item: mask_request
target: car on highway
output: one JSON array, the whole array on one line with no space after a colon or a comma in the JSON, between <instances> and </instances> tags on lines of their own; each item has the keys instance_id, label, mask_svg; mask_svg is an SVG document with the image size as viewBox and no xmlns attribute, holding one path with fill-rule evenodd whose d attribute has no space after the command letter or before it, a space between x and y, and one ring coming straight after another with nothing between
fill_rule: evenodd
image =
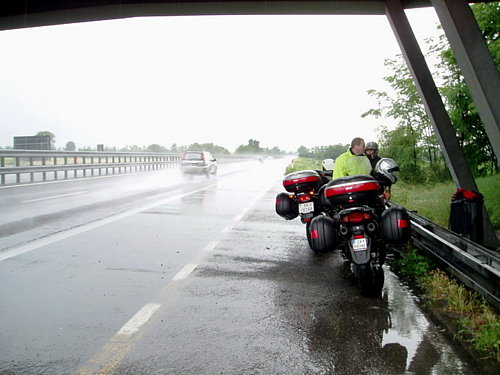
<instances>
[{"instance_id":1,"label":"car on highway","mask_svg":"<svg viewBox=\"0 0 500 375\"><path fill-rule=\"evenodd\" d=\"M181 157L181 162L180 167L183 175L190 174L205 174L208 178L210 174L216 174L218 166L217 161L210 152L204 151L193 151L189 150L184 152Z\"/></svg>"}]
</instances>

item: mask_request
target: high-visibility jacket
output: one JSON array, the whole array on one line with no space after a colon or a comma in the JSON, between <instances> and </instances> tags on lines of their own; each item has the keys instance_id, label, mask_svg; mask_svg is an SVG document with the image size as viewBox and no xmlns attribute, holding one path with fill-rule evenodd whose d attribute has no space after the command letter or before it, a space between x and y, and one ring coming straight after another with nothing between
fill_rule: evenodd
<instances>
[{"instance_id":1,"label":"high-visibility jacket","mask_svg":"<svg viewBox=\"0 0 500 375\"><path fill-rule=\"evenodd\" d=\"M336 178L354 175L358 175L362 174L369 175L372 169L369 159L364 155L353 155L349 148L345 153L341 154L336 160L334 166L333 174L332 178Z\"/></svg>"}]
</instances>

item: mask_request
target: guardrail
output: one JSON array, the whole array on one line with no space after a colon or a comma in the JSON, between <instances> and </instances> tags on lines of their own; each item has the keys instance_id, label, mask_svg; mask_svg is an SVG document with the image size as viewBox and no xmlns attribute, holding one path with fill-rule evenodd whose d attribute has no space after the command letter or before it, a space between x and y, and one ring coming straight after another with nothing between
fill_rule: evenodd
<instances>
[{"instance_id":1,"label":"guardrail","mask_svg":"<svg viewBox=\"0 0 500 375\"><path fill-rule=\"evenodd\" d=\"M123 173L138 172L177 167L181 159L181 153L118 152L78 151L72 151L0 150L0 185L28 183L51 180L55 180ZM219 162L225 163L255 159L256 155L213 154ZM12 176L8 182L8 176Z\"/></svg>"},{"instance_id":2,"label":"guardrail","mask_svg":"<svg viewBox=\"0 0 500 375\"><path fill-rule=\"evenodd\" d=\"M409 212L411 223L411 234L414 245L425 252L429 253L433 258L437 260L440 266L467 286L479 293L493 305L496 309L500 311L500 255L496 252L485 248L470 240L432 222L413 212Z\"/></svg>"},{"instance_id":3,"label":"guardrail","mask_svg":"<svg viewBox=\"0 0 500 375\"><path fill-rule=\"evenodd\" d=\"M0 150L0 184L4 186L7 182L7 176L12 175L16 176L12 182L17 184L25 182L47 181L47 173L51 174L54 180L107 174L126 173L174 167L180 162L181 153L151 153L141 152L137 153L115 152L95 152L51 151L16 150Z\"/></svg>"}]
</instances>

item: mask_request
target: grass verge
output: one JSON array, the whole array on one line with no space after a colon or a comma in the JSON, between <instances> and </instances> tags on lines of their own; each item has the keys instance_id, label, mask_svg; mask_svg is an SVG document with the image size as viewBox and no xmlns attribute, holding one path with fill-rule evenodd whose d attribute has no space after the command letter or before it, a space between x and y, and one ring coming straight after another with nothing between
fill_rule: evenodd
<instances>
[{"instance_id":1,"label":"grass verge","mask_svg":"<svg viewBox=\"0 0 500 375\"><path fill-rule=\"evenodd\" d=\"M409 210L415 210L422 216L442 226L447 227L449 221L451 197L456 190L456 187L453 182L449 182L430 185L420 185L408 184L400 181L393 186L391 199L396 203L405 207ZM476 181L479 191L484 195L484 203L493 225L496 230L500 230L500 174L479 178Z\"/></svg>"},{"instance_id":2,"label":"grass verge","mask_svg":"<svg viewBox=\"0 0 500 375\"><path fill-rule=\"evenodd\" d=\"M294 159L292 163L291 164L287 166L285 173L286 174L302 170L307 170L322 169L321 161L316 159L299 157L299 158Z\"/></svg>"},{"instance_id":3,"label":"grass verge","mask_svg":"<svg viewBox=\"0 0 500 375\"><path fill-rule=\"evenodd\" d=\"M391 268L401 279L406 281L417 290L426 306L443 320L447 320L446 325L452 329L454 336L467 346L482 365L498 368L500 364L500 314L496 311L478 294L469 290L463 285L437 268L436 264L429 258L413 248L408 248L404 258L391 261Z\"/></svg>"}]
</instances>

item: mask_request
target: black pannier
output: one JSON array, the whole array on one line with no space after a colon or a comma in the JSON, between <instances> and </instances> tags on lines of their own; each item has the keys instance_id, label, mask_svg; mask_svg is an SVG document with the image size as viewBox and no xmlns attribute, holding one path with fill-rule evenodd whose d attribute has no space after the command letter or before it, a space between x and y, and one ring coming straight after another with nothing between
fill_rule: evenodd
<instances>
[{"instance_id":1,"label":"black pannier","mask_svg":"<svg viewBox=\"0 0 500 375\"><path fill-rule=\"evenodd\" d=\"M286 193L279 193L276 197L276 213L287 220L292 220L298 216L298 206L296 202Z\"/></svg>"},{"instance_id":2,"label":"black pannier","mask_svg":"<svg viewBox=\"0 0 500 375\"><path fill-rule=\"evenodd\" d=\"M321 215L314 218L311 222L309 226L307 234L310 246L313 251L322 253L335 250L338 245L338 241L336 231L335 221L331 218L326 216Z\"/></svg>"},{"instance_id":3,"label":"black pannier","mask_svg":"<svg viewBox=\"0 0 500 375\"><path fill-rule=\"evenodd\" d=\"M382 212L381 219L381 236L384 241L394 244L404 244L410 239L410 219L407 211L402 207L391 207Z\"/></svg>"},{"instance_id":4,"label":"black pannier","mask_svg":"<svg viewBox=\"0 0 500 375\"><path fill-rule=\"evenodd\" d=\"M465 236L476 242L481 243L483 240L483 217L482 213L483 209L483 197L480 193L460 188L453 194L451 202L449 225L450 230L454 232Z\"/></svg>"},{"instance_id":5,"label":"black pannier","mask_svg":"<svg viewBox=\"0 0 500 375\"><path fill-rule=\"evenodd\" d=\"M312 190L316 191L321 184L321 180L320 176L316 171L312 170L305 170L301 171L295 172L289 174L284 177L283 181L283 185L285 189L289 192L306 192Z\"/></svg>"},{"instance_id":6,"label":"black pannier","mask_svg":"<svg viewBox=\"0 0 500 375\"><path fill-rule=\"evenodd\" d=\"M369 205L373 206L378 205L380 186L374 178L368 175L356 175L354 176L350 176L338 178L333 180L327 184L324 190L325 197L331 205L343 207L345 208L360 205Z\"/></svg>"}]
</instances>

